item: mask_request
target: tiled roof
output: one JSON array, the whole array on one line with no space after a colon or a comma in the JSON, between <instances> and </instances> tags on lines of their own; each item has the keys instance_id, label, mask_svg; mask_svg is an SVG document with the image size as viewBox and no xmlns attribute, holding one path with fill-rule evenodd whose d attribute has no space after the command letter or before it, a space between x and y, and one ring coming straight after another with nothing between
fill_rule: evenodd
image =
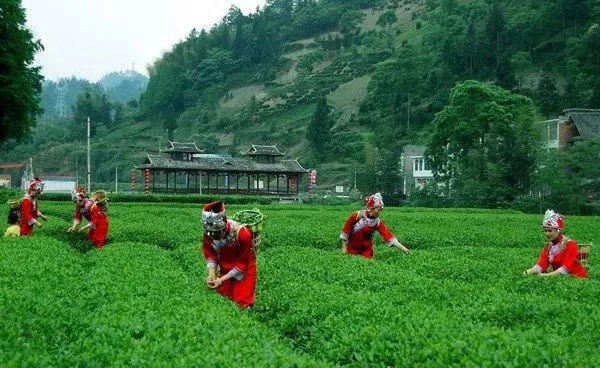
<instances>
[{"instance_id":1,"label":"tiled roof","mask_svg":"<svg viewBox=\"0 0 600 368\"><path fill-rule=\"evenodd\" d=\"M275 163L259 163L247 158L227 158L210 155L196 157L190 161L173 160L170 156L162 155L148 155L146 162L136 167L139 169L171 169L201 171L236 172L252 172L275 173L305 173L308 171L296 160L285 160Z\"/></svg>"},{"instance_id":2,"label":"tiled roof","mask_svg":"<svg viewBox=\"0 0 600 368\"><path fill-rule=\"evenodd\" d=\"M171 145L172 146L162 151L165 152L171 152L192 153L201 153L205 151L201 150L197 147L195 142L188 143L176 142L170 142Z\"/></svg>"},{"instance_id":3,"label":"tiled roof","mask_svg":"<svg viewBox=\"0 0 600 368\"><path fill-rule=\"evenodd\" d=\"M246 152L242 154L249 156L282 156L286 154L280 151L279 151L276 145L271 146L265 145L256 145L252 144L250 149Z\"/></svg>"},{"instance_id":4,"label":"tiled roof","mask_svg":"<svg viewBox=\"0 0 600 368\"><path fill-rule=\"evenodd\" d=\"M582 139L588 139L600 137L600 109L569 109L564 111L565 116L574 124L579 132L579 137Z\"/></svg>"}]
</instances>

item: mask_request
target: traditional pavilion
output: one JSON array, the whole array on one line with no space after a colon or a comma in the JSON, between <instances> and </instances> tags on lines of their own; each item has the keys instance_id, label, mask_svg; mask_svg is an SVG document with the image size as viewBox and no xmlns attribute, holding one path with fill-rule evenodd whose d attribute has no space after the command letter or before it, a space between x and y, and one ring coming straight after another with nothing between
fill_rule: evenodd
<instances>
[{"instance_id":1,"label":"traditional pavilion","mask_svg":"<svg viewBox=\"0 0 600 368\"><path fill-rule=\"evenodd\" d=\"M143 171L148 170L151 176L151 182L150 191L157 193L189 193L212 194L242 194L288 196L294 196L298 195L302 175L308 172L297 160L285 160L281 158L286 155L275 146L251 145L250 149L243 153L244 157L231 157L213 154L206 154L193 143L170 142L170 147L162 151L157 155L148 154L145 163L135 168Z\"/></svg>"}]
</instances>

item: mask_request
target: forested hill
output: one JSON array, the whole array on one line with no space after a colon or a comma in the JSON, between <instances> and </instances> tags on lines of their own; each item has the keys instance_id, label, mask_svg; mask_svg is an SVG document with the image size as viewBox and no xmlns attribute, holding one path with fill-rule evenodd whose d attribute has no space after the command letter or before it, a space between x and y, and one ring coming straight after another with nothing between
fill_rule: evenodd
<instances>
[{"instance_id":1,"label":"forested hill","mask_svg":"<svg viewBox=\"0 0 600 368\"><path fill-rule=\"evenodd\" d=\"M142 94L139 107L129 106L119 121L95 126L97 132L95 161L97 180L109 180L116 165L127 167L138 163L149 149L156 150L160 139L192 140L209 152L238 152L248 143L277 144L309 167L319 168L325 184L344 184L351 180L355 166L361 173L359 185L364 190L372 189L375 161L397 156L406 143L422 143L429 132L434 115L446 105L450 89L459 82L470 79L496 84L513 92L531 97L538 108L539 118L552 117L566 107L600 107L600 6L598 0L506 0L490 2L483 0L428 0L424 1L356 0L268 0L266 6L247 16L234 7L210 30L192 30L186 39L175 45L150 67L147 90ZM54 126L52 142L69 141L65 144L52 143L40 137L39 128L33 142L7 154L14 158L33 147L42 147L47 158L40 164L55 170L68 170L75 160L69 157L84 151L77 135L61 136Z\"/></svg>"},{"instance_id":2,"label":"forested hill","mask_svg":"<svg viewBox=\"0 0 600 368\"><path fill-rule=\"evenodd\" d=\"M142 74L131 70L119 72L112 72L102 77L97 83L93 83L85 79L75 77L67 78L63 78L56 81L48 80L44 81L42 86L41 101L41 108L43 109L42 122L55 122L61 120L72 120L74 113L74 108L77 104L77 98L86 93L88 93L100 96L104 93L107 107L111 101L114 105L121 104L127 104L133 100L137 101L142 93L146 88L148 78Z\"/></svg>"}]
</instances>

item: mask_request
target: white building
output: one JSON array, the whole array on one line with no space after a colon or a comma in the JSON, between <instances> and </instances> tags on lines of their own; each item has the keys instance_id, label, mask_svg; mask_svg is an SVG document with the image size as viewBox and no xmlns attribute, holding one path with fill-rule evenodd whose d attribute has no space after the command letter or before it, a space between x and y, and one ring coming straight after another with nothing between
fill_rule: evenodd
<instances>
[{"instance_id":1,"label":"white building","mask_svg":"<svg viewBox=\"0 0 600 368\"><path fill-rule=\"evenodd\" d=\"M40 176L40 178L45 184L44 188L44 192L69 192L73 191L76 187L76 181L75 177L67 176ZM22 178L22 188L25 192L28 188L31 181Z\"/></svg>"},{"instance_id":2,"label":"white building","mask_svg":"<svg viewBox=\"0 0 600 368\"><path fill-rule=\"evenodd\" d=\"M401 158L403 174L403 193L408 196L414 189L422 189L426 183L433 180L434 176L427 159L425 153L426 148L422 146L409 145L405 147Z\"/></svg>"}]
</instances>

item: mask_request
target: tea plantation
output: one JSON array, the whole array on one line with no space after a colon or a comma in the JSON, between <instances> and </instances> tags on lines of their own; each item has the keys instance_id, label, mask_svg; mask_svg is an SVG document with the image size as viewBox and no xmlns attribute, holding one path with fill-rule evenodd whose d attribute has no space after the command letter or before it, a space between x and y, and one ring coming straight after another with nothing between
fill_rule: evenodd
<instances>
[{"instance_id":1,"label":"tea plantation","mask_svg":"<svg viewBox=\"0 0 600 368\"><path fill-rule=\"evenodd\" d=\"M200 205L131 203L111 204L109 242L103 250L92 249L81 234L67 234L73 208L67 203L41 201L40 207L51 219L30 238L2 238L0 250L0 366L85 366L312 367L459 366L464 367L529 366L600 367L600 274L598 248L593 251L589 263L590 279L525 277L520 273L534 264L544 241L540 227L541 217L506 211L385 208L382 217L393 231L412 251L408 256L377 241L374 261L341 254L337 237L344 220L356 208L317 206L259 206L266 218L259 258L257 305L245 312L205 287L205 266L200 251ZM600 241L600 218L567 216L566 234L584 244ZM249 206L229 206L229 214Z\"/></svg>"}]
</instances>

